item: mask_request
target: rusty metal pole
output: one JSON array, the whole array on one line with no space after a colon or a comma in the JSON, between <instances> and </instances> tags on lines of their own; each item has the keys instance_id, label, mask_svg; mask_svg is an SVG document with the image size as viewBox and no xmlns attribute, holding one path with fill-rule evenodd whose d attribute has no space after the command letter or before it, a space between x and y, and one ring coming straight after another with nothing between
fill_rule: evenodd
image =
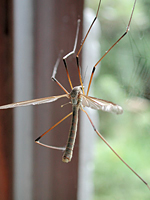
<instances>
[{"instance_id":1,"label":"rusty metal pole","mask_svg":"<svg viewBox=\"0 0 150 200\"><path fill-rule=\"evenodd\" d=\"M12 41L13 40L12 33L12 9L13 9L11 0L4 0L0 1L0 105L6 104L12 102L13 96L13 78L12 80L13 74L13 56L12 46L13 48ZM3 200L9 200L13 199L12 191L13 185L13 130L12 115L12 111L1 110L0 113L0 199Z\"/></svg>"},{"instance_id":2,"label":"rusty metal pole","mask_svg":"<svg viewBox=\"0 0 150 200\"><path fill-rule=\"evenodd\" d=\"M40 97L63 94L63 92L54 81L52 83L51 77L54 65L61 50L63 50L63 55L65 55L73 49L77 24L77 18L82 20L83 4L83 0L79 0L75 1L71 0L60 1L56 0L38 0L36 5L35 24L35 64L36 78L35 76L36 83L35 87L36 89L35 94L36 98ZM62 155L62 151L56 151L48 149L38 145L35 145L34 176L34 195L36 200L40 199L67 200L77 200L78 166L79 137L77 136L73 157L71 163L63 163L61 159ZM67 105L62 108L60 106L66 102L68 102L65 100L60 101L49 104L36 107L35 114L35 138L37 137L53 125L71 111L71 106ZM61 146L65 146L68 136L71 118L69 118L57 127L50 133L43 138L43 142L53 145ZM80 85L78 75L76 64L75 56L71 56L67 61L68 66L73 85L73 86ZM69 92L70 89L63 63L61 60L58 70L57 78ZM82 23L81 23L79 36L78 49L82 38Z\"/></svg>"}]
</instances>

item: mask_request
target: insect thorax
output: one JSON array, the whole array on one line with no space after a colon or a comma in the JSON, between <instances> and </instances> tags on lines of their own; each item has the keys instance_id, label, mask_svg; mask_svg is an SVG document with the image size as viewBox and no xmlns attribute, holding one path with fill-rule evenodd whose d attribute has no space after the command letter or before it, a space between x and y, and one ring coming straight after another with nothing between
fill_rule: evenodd
<instances>
[{"instance_id":1,"label":"insect thorax","mask_svg":"<svg viewBox=\"0 0 150 200\"><path fill-rule=\"evenodd\" d=\"M81 86L77 86L73 88L70 94L71 101L73 105L77 105L81 103L80 102L82 101L80 94L82 94L82 87Z\"/></svg>"}]
</instances>

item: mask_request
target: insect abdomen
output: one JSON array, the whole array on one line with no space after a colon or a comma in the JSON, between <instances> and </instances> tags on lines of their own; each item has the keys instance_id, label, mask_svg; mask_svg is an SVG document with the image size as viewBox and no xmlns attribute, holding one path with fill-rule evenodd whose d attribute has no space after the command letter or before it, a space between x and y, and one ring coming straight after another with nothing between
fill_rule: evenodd
<instances>
[{"instance_id":1,"label":"insect abdomen","mask_svg":"<svg viewBox=\"0 0 150 200\"><path fill-rule=\"evenodd\" d=\"M75 143L77 129L78 119L78 109L80 109L76 106L73 106L73 110L72 121L71 125L68 139L65 151L62 158L62 161L66 163L70 162L72 157L74 145Z\"/></svg>"}]
</instances>

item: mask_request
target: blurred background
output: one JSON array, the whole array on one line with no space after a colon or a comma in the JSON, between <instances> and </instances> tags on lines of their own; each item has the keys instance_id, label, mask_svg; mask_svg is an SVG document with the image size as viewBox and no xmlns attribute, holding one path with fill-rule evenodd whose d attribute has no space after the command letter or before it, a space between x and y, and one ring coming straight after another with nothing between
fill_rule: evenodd
<instances>
[{"instance_id":1,"label":"blurred background","mask_svg":"<svg viewBox=\"0 0 150 200\"><path fill-rule=\"evenodd\" d=\"M101 98L112 101L122 106L124 111L122 115L117 116L106 113L99 112L99 116L100 122L98 127L103 136L107 139L114 148L131 167L147 181L149 182L150 172L149 165L150 167L149 151L150 121L149 123L150 115L150 66L149 51L150 53L149 36L150 23L149 18L149 10L150 2L145 0L146 1L137 1L130 28L128 35L123 38L101 62L101 67L96 77L92 88L95 96ZM94 179L94 199L149 199L149 192L145 186L118 160L115 157L103 143L97 137L95 146ZM107 49L122 35L127 26L133 4L133 1L107 1L102 1L99 16L101 27L101 34L100 38L101 50L101 54L104 54ZM98 1L88 1L88 5L95 10L98 3Z\"/></svg>"},{"instance_id":2,"label":"blurred background","mask_svg":"<svg viewBox=\"0 0 150 200\"><path fill-rule=\"evenodd\" d=\"M79 118L79 126L72 162L67 164L61 162L62 152L48 149L34 143L35 139L71 111L71 106L67 105L61 108L67 101L63 99L47 105L42 105L33 107L17 108L13 110L1 110L0 115L0 199L30 200L49 200L71 200L85 200L136 199L149 199L150 194L147 187L115 156L96 134L86 116L82 112ZM1 15L0 20L2 28L0 34L1 41L0 54L1 67L0 80L0 105L37 98L63 94L63 92L51 79L53 68L61 50L63 50L62 57L73 49L77 23L77 19L81 19L80 31L76 53L80 46L80 43L95 16L99 0L73 1L44 0L30 1L9 0L0 2ZM149 157L150 141L150 89L150 63L149 56L150 48L149 41L150 21L149 14L150 4L148 0L137 0L129 32L108 54L96 68L89 95L116 103L122 107L124 111L122 115L115 115L110 113L98 112L88 108L87 111L96 127L117 152L144 180L150 184L150 161ZM80 64L82 68L82 76L86 88L93 66L101 57L125 31L132 11L134 1L128 0L102 0L98 17L86 41L80 56ZM70 119L67 119L43 138L42 142L50 145L65 146L69 131ZM80 84L76 67L75 54L67 59L67 63L72 81L74 86ZM62 61L61 59L56 77L63 85L69 92L70 89Z\"/></svg>"}]
</instances>

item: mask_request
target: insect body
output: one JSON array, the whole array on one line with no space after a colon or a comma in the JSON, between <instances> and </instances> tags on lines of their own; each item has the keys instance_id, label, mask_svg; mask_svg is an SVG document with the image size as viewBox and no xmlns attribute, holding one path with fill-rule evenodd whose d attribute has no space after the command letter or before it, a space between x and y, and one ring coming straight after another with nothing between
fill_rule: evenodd
<instances>
[{"instance_id":1,"label":"insect body","mask_svg":"<svg viewBox=\"0 0 150 200\"><path fill-rule=\"evenodd\" d=\"M62 158L63 162L67 162L71 161L73 150L74 145L76 136L78 119L78 112L80 108L82 111L84 106L89 107L95 109L99 109L104 111L113 112L117 114L121 114L123 111L121 107L117 105L110 102L105 101L91 97L86 96L82 94L82 86L77 86L73 88L69 96L71 100L72 106L72 120L71 124L70 131L66 148Z\"/></svg>"},{"instance_id":2,"label":"insect body","mask_svg":"<svg viewBox=\"0 0 150 200\"><path fill-rule=\"evenodd\" d=\"M82 105L81 106L82 96L81 98L82 91L82 87L78 86L77 86L73 88L70 94L70 97L72 105L72 120L71 124L70 131L67 144L65 151L63 155L63 159L62 157L63 162L67 162L68 164L69 160L70 162L72 157L73 151L73 150L75 142L76 134L77 130L78 118L78 113L79 109Z\"/></svg>"}]
</instances>

